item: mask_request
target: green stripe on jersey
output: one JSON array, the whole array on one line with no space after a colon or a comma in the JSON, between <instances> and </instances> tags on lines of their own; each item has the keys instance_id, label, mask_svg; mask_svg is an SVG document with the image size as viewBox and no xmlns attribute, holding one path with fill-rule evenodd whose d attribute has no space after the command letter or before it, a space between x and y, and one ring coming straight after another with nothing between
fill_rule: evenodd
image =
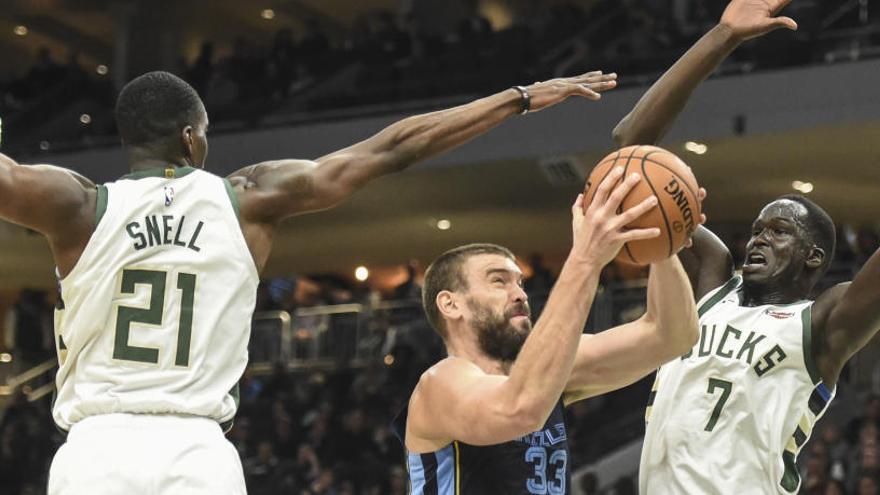
<instances>
[{"instance_id":1,"label":"green stripe on jersey","mask_svg":"<svg viewBox=\"0 0 880 495\"><path fill-rule=\"evenodd\" d=\"M728 281L720 290L702 305L698 308L698 316L701 317L716 304L736 288L740 280L739 276L735 276Z\"/></svg>"},{"instance_id":2,"label":"green stripe on jersey","mask_svg":"<svg viewBox=\"0 0 880 495\"><path fill-rule=\"evenodd\" d=\"M782 453L783 462L785 469L783 477L780 484L786 491L793 493L797 490L800 484L800 477L795 460L795 454L787 450Z\"/></svg>"},{"instance_id":3,"label":"green stripe on jersey","mask_svg":"<svg viewBox=\"0 0 880 495\"><path fill-rule=\"evenodd\" d=\"M231 183L228 179L224 178L223 180L225 185L226 190L230 200L237 219L240 220L240 207L237 194L233 187Z\"/></svg>"},{"instance_id":4,"label":"green stripe on jersey","mask_svg":"<svg viewBox=\"0 0 880 495\"><path fill-rule=\"evenodd\" d=\"M120 180L135 180L152 177L165 178L181 178L195 171L196 169L188 166L182 167L177 167L170 165L167 167L163 167L143 170L135 171L123 176Z\"/></svg>"},{"instance_id":5,"label":"green stripe on jersey","mask_svg":"<svg viewBox=\"0 0 880 495\"><path fill-rule=\"evenodd\" d=\"M97 185L96 212L96 217L95 226L97 226L101 221L103 217L106 212L108 201L108 191L106 185Z\"/></svg>"},{"instance_id":6,"label":"green stripe on jersey","mask_svg":"<svg viewBox=\"0 0 880 495\"><path fill-rule=\"evenodd\" d=\"M812 344L811 306L807 306L801 313L802 329L803 356L806 369L813 384L817 385L821 380L817 365L816 365L813 353Z\"/></svg>"}]
</instances>

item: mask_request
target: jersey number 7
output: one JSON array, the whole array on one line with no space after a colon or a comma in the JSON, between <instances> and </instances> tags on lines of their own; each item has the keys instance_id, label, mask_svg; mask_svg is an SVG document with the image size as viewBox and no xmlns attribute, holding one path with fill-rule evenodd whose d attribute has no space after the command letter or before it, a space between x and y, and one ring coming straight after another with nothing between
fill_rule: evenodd
<instances>
[{"instance_id":1,"label":"jersey number 7","mask_svg":"<svg viewBox=\"0 0 880 495\"><path fill-rule=\"evenodd\" d=\"M713 410L709 420L704 430L707 431L712 432L731 393L732 387L732 382L715 378L709 378L708 390L707 391L708 394L713 394L716 389L721 389L721 395Z\"/></svg>"}]
</instances>

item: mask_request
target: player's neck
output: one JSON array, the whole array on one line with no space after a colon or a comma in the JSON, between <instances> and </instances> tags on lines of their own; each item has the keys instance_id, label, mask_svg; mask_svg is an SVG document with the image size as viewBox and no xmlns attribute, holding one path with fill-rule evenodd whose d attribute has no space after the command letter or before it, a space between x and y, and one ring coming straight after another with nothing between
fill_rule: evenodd
<instances>
[{"instance_id":1,"label":"player's neck","mask_svg":"<svg viewBox=\"0 0 880 495\"><path fill-rule=\"evenodd\" d=\"M501 375L508 376L512 363L497 360L486 355L480 350L478 345L461 345L461 343L447 343L447 352L450 356L468 360L478 366L484 372L491 375Z\"/></svg>"},{"instance_id":2,"label":"player's neck","mask_svg":"<svg viewBox=\"0 0 880 495\"><path fill-rule=\"evenodd\" d=\"M756 285L744 283L743 290L743 298L742 305L752 307L766 305L783 305L795 303L804 300L806 296L803 290L792 286L787 290L781 287L772 285Z\"/></svg>"},{"instance_id":3,"label":"player's neck","mask_svg":"<svg viewBox=\"0 0 880 495\"><path fill-rule=\"evenodd\" d=\"M159 168L178 168L191 166L188 160L181 157L172 159L160 158L153 152L138 148L133 148L129 150L129 165L131 172L134 172Z\"/></svg>"}]
</instances>

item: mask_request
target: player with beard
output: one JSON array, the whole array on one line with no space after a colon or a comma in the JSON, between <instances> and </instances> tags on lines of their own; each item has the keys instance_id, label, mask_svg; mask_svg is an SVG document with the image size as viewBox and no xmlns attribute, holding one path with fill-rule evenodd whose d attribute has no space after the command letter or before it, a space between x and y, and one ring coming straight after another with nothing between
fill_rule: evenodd
<instances>
[{"instance_id":1,"label":"player with beard","mask_svg":"<svg viewBox=\"0 0 880 495\"><path fill-rule=\"evenodd\" d=\"M509 250L493 244L474 244L452 249L436 259L426 272L423 300L425 311L433 327L443 337L449 356L423 374L405 410L395 421L395 430L406 446L411 494L570 494L570 466L563 405L628 385L692 346L697 335L695 306L685 272L675 257L652 265L648 286L648 311L637 321L591 336L582 333L595 294L601 269L617 255L625 240L657 236L658 229L626 230L624 226L657 204L653 197L623 213L616 213L623 197L640 179L635 173L611 191L623 174L622 166L605 178L585 215L582 195L572 207L574 243L543 312L532 330L527 296L523 289L522 274Z\"/></svg>"},{"instance_id":2,"label":"player with beard","mask_svg":"<svg viewBox=\"0 0 880 495\"><path fill-rule=\"evenodd\" d=\"M842 367L880 328L880 252L874 253L851 283L840 284L808 299L833 259L836 235L832 220L818 205L801 196L788 194L766 205L753 223L742 276L736 276L729 249L703 226L694 235L693 247L679 254L699 301L701 336L699 344L686 355L661 367L646 417L648 422L640 470L640 493L761 494L797 492L801 483L795 460L832 397ZM696 88L742 42L780 28L797 29L793 19L775 16L789 1L785 0L732 0L724 13L720 23L693 46L648 92L614 131L619 146L656 143L664 134Z\"/></svg>"}]
</instances>

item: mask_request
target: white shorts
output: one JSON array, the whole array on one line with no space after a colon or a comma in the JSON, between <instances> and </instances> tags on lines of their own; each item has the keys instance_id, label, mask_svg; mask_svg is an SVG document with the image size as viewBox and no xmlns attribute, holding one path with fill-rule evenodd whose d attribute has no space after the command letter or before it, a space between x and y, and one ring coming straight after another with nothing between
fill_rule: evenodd
<instances>
[{"instance_id":1,"label":"white shorts","mask_svg":"<svg viewBox=\"0 0 880 495\"><path fill-rule=\"evenodd\" d=\"M241 463L236 450L224 436L218 423L206 418L169 415L108 414L91 416L75 424L69 433L66 443L61 446L54 457L50 471L48 495L164 495L168 494L219 495L245 495L246 491Z\"/></svg>"}]
</instances>

